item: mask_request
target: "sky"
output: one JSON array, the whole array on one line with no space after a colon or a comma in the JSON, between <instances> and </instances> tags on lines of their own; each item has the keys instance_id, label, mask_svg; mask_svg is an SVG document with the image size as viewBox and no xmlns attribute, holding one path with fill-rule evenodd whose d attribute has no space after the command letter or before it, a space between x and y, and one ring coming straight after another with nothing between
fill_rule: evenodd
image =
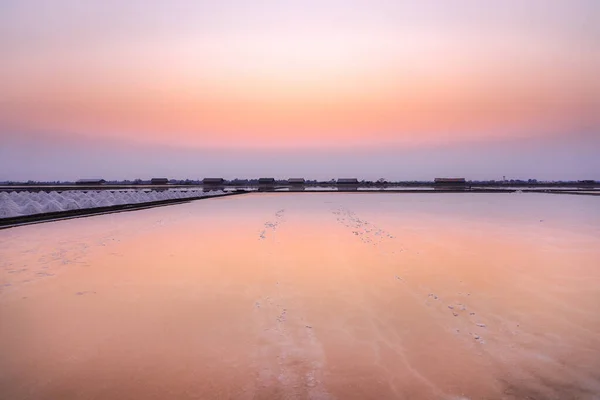
<instances>
[{"instance_id":1,"label":"sky","mask_svg":"<svg viewBox=\"0 0 600 400\"><path fill-rule=\"evenodd\" d=\"M363 179L432 179L438 176L463 176L469 179L600 179L600 114L600 2L595 0L281 1L155 1L1 0L0 11L0 180L64 180L93 177L128 179L164 176L171 178L297 176L319 179L353 176Z\"/></svg>"}]
</instances>

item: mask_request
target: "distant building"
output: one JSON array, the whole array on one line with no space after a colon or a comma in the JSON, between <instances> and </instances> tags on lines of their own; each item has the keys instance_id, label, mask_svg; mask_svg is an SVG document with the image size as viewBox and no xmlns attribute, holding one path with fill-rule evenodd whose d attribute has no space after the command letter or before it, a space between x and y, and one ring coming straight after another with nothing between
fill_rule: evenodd
<instances>
[{"instance_id":1,"label":"distant building","mask_svg":"<svg viewBox=\"0 0 600 400\"><path fill-rule=\"evenodd\" d=\"M590 185L595 185L596 183L596 181L594 180L582 180L578 181L579 184Z\"/></svg>"},{"instance_id":2,"label":"distant building","mask_svg":"<svg viewBox=\"0 0 600 400\"><path fill-rule=\"evenodd\" d=\"M465 190L469 188L465 179L466 178L435 178L434 183L434 189L439 190Z\"/></svg>"},{"instance_id":3,"label":"distant building","mask_svg":"<svg viewBox=\"0 0 600 400\"><path fill-rule=\"evenodd\" d=\"M204 178L202 182L204 186L205 185L223 185L225 181L223 178Z\"/></svg>"},{"instance_id":4,"label":"distant building","mask_svg":"<svg viewBox=\"0 0 600 400\"><path fill-rule=\"evenodd\" d=\"M339 178L336 182L338 191L357 191L358 189L359 183L358 179L354 178Z\"/></svg>"},{"instance_id":5,"label":"distant building","mask_svg":"<svg viewBox=\"0 0 600 400\"><path fill-rule=\"evenodd\" d=\"M223 178L204 178L202 182L204 192L216 191L217 190L223 190L225 189L224 185L225 181Z\"/></svg>"},{"instance_id":6,"label":"distant building","mask_svg":"<svg viewBox=\"0 0 600 400\"><path fill-rule=\"evenodd\" d=\"M150 182L153 185L165 185L169 183L169 182L168 178L152 178Z\"/></svg>"},{"instance_id":7,"label":"distant building","mask_svg":"<svg viewBox=\"0 0 600 400\"><path fill-rule=\"evenodd\" d=\"M339 178L336 183L339 185L358 185L359 183L358 179L356 178Z\"/></svg>"},{"instance_id":8,"label":"distant building","mask_svg":"<svg viewBox=\"0 0 600 400\"><path fill-rule=\"evenodd\" d=\"M102 179L81 179L75 182L78 185L98 185L105 184L106 182L106 180Z\"/></svg>"},{"instance_id":9,"label":"distant building","mask_svg":"<svg viewBox=\"0 0 600 400\"><path fill-rule=\"evenodd\" d=\"M274 185L275 183L275 179L273 178L259 178L258 182L260 186L261 185Z\"/></svg>"},{"instance_id":10,"label":"distant building","mask_svg":"<svg viewBox=\"0 0 600 400\"><path fill-rule=\"evenodd\" d=\"M289 178L287 181L290 186L289 189L291 191L303 191L305 190L305 186L306 180L303 178Z\"/></svg>"},{"instance_id":11,"label":"distant building","mask_svg":"<svg viewBox=\"0 0 600 400\"><path fill-rule=\"evenodd\" d=\"M434 184L449 185L465 185L466 183L466 179L464 178L435 178L434 182L436 183Z\"/></svg>"},{"instance_id":12,"label":"distant building","mask_svg":"<svg viewBox=\"0 0 600 400\"><path fill-rule=\"evenodd\" d=\"M274 191L275 189L275 183L276 183L274 178L259 178L258 183L259 187L259 191Z\"/></svg>"}]
</instances>

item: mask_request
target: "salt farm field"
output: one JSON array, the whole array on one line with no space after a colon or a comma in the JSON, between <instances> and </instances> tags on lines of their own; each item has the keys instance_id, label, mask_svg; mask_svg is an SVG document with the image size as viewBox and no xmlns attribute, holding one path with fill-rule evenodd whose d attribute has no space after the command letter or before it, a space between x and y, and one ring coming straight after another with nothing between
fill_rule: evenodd
<instances>
[{"instance_id":1,"label":"salt farm field","mask_svg":"<svg viewBox=\"0 0 600 400\"><path fill-rule=\"evenodd\" d=\"M600 395L600 207L596 197L535 194L259 194L254 193L137 211L31 225L0 231L0 396L6 399L435 399L597 399Z\"/></svg>"},{"instance_id":2,"label":"salt farm field","mask_svg":"<svg viewBox=\"0 0 600 400\"><path fill-rule=\"evenodd\" d=\"M144 190L128 189L130 190L70 190L59 192L53 191L48 193L44 191L34 192L24 191L0 192L0 218L7 218L46 213L84 209L91 209L97 207L107 207L128 204L139 204L167 200L204 197L223 194L223 191L216 191L204 192L198 189Z\"/></svg>"}]
</instances>

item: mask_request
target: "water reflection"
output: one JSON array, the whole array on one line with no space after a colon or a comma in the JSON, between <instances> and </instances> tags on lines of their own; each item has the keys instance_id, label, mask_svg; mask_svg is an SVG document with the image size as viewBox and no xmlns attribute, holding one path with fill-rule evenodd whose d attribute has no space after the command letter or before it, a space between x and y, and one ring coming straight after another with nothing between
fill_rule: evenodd
<instances>
[{"instance_id":1,"label":"water reflection","mask_svg":"<svg viewBox=\"0 0 600 400\"><path fill-rule=\"evenodd\" d=\"M526 195L411 195L275 194L263 193L206 200L175 206L59 222L0 231L1 270L0 386L6 398L64 398L66 393L76 397L191 398L197 395L206 398L396 398L401 395L416 398L500 398L510 392L517 399L533 394L541 398L584 398L598 386L600 316L597 312L599 279L598 206L588 198ZM570 385L563 384L567 370Z\"/></svg>"}]
</instances>

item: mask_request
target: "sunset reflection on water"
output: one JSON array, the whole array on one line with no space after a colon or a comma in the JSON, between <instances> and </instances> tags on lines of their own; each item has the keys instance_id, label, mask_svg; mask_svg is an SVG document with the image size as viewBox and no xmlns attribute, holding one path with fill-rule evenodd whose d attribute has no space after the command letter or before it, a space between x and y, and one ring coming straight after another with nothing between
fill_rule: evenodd
<instances>
[{"instance_id":1,"label":"sunset reflection on water","mask_svg":"<svg viewBox=\"0 0 600 400\"><path fill-rule=\"evenodd\" d=\"M286 398L345 399L380 398L593 398L599 392L600 318L596 310L600 300L600 211L594 197L533 194L280 194L272 193L219 198L166 207L41 224L0 231L0 391L7 399L46 398Z\"/></svg>"}]
</instances>

